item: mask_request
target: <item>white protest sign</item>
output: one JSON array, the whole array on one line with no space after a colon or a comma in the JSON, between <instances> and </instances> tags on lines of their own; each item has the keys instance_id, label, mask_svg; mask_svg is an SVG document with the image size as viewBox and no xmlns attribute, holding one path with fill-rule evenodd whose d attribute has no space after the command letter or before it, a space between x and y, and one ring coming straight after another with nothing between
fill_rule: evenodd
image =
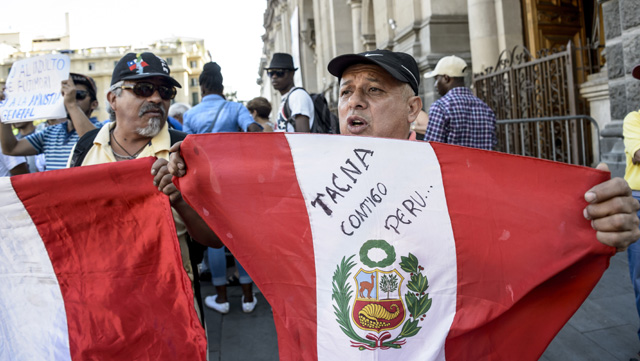
<instances>
[{"instance_id":1,"label":"white protest sign","mask_svg":"<svg viewBox=\"0 0 640 361\"><path fill-rule=\"evenodd\" d=\"M5 100L0 103L0 117L3 123L10 123L41 119L66 118L66 113L63 97L61 93L61 81L69 79L70 59L66 54L49 54L20 60L14 63L6 83Z\"/></svg>"}]
</instances>

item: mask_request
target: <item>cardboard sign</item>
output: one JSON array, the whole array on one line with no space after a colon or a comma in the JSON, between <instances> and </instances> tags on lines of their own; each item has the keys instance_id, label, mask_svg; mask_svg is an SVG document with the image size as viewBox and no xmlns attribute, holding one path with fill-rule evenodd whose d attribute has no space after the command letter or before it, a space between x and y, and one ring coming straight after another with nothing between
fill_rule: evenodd
<instances>
[{"instance_id":1,"label":"cardboard sign","mask_svg":"<svg viewBox=\"0 0 640 361\"><path fill-rule=\"evenodd\" d=\"M49 119L66 118L66 113L63 97L61 93L61 81L69 78L70 60L66 54L48 54L18 61L13 64L6 84L5 99L0 105L0 117L3 123L10 123L41 119Z\"/></svg>"}]
</instances>

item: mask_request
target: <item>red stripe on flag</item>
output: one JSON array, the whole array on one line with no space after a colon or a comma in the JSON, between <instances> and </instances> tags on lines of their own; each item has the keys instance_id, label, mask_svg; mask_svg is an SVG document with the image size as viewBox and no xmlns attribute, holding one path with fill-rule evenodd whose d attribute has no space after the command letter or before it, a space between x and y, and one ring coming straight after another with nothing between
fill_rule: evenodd
<instances>
[{"instance_id":1,"label":"red stripe on flag","mask_svg":"<svg viewBox=\"0 0 640 361\"><path fill-rule=\"evenodd\" d=\"M284 133L239 134L235 133L217 133L213 142L211 135L188 135L181 147L181 152L188 161L189 173L176 181L186 200L205 220L242 264L272 306L278 335L280 360L313 360L317 358L316 309L316 277L312 236L305 202L298 184L290 149ZM216 162L211 160L232 151L234 162ZM274 237L278 237L278 243L287 245L285 249L275 246ZM263 156L263 149L268 149L268 157ZM269 233L269 229L277 229L278 233ZM222 183L219 179L234 181ZM263 247L272 243L275 247Z\"/></svg>"},{"instance_id":2,"label":"red stripe on flag","mask_svg":"<svg viewBox=\"0 0 640 361\"><path fill-rule=\"evenodd\" d=\"M39 173L11 178L13 187L29 213L45 244L61 288L66 310L72 360L99 359L104 361L113 360L206 360L206 339L194 309L190 282L182 267L176 232L167 197L158 192L152 183L150 168L153 158Z\"/></svg>"},{"instance_id":3,"label":"red stripe on flag","mask_svg":"<svg viewBox=\"0 0 640 361\"><path fill-rule=\"evenodd\" d=\"M608 179L609 174L597 170L540 160L435 143L431 143L441 164L444 186L456 244L458 271L457 312L445 345L447 360L537 360L557 333L584 301L607 267L614 250L598 242L588 220L583 219L582 210L586 205L583 195L592 185Z\"/></svg>"}]
</instances>

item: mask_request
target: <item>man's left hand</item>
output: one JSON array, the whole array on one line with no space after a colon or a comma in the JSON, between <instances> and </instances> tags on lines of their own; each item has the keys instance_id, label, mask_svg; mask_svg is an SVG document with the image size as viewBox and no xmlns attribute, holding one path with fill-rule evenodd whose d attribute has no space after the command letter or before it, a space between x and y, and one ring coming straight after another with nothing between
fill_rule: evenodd
<instances>
[{"instance_id":1,"label":"man's left hand","mask_svg":"<svg viewBox=\"0 0 640 361\"><path fill-rule=\"evenodd\" d=\"M168 161L165 159L157 159L152 166L151 170L151 174L154 175L153 184L162 192L169 197L171 203L173 204L177 201L183 198L182 197L180 192L175 186L172 182L172 176L169 172L167 167Z\"/></svg>"},{"instance_id":2,"label":"man's left hand","mask_svg":"<svg viewBox=\"0 0 640 361\"><path fill-rule=\"evenodd\" d=\"M597 232L597 239L602 243L616 248L618 252L625 251L629 245L640 239L639 219L636 212L640 209L640 203L632 197L632 193L626 181L621 178L614 178L595 186L585 193L585 200L590 203L584 210L584 217L591 221L592 226ZM606 164L602 163L598 165L597 169L608 171Z\"/></svg>"}]
</instances>

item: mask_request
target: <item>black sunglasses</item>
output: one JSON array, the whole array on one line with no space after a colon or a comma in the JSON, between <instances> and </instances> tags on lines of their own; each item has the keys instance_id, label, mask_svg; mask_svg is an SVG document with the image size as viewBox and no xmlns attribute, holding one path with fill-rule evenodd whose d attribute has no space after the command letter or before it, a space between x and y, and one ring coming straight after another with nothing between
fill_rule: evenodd
<instances>
[{"instance_id":1,"label":"black sunglasses","mask_svg":"<svg viewBox=\"0 0 640 361\"><path fill-rule=\"evenodd\" d=\"M89 94L89 92L84 90L76 90L76 100L84 100Z\"/></svg>"},{"instance_id":2,"label":"black sunglasses","mask_svg":"<svg viewBox=\"0 0 640 361\"><path fill-rule=\"evenodd\" d=\"M286 73L287 70L268 70L267 73L268 76L271 77L275 75L277 77L283 77Z\"/></svg>"},{"instance_id":3,"label":"black sunglasses","mask_svg":"<svg viewBox=\"0 0 640 361\"><path fill-rule=\"evenodd\" d=\"M146 98L152 96L156 89L163 100L168 100L172 99L176 96L177 92L175 87L163 85L157 85L150 83L143 82L139 82L133 85L123 85L119 88L126 89L130 89L138 96Z\"/></svg>"}]
</instances>

